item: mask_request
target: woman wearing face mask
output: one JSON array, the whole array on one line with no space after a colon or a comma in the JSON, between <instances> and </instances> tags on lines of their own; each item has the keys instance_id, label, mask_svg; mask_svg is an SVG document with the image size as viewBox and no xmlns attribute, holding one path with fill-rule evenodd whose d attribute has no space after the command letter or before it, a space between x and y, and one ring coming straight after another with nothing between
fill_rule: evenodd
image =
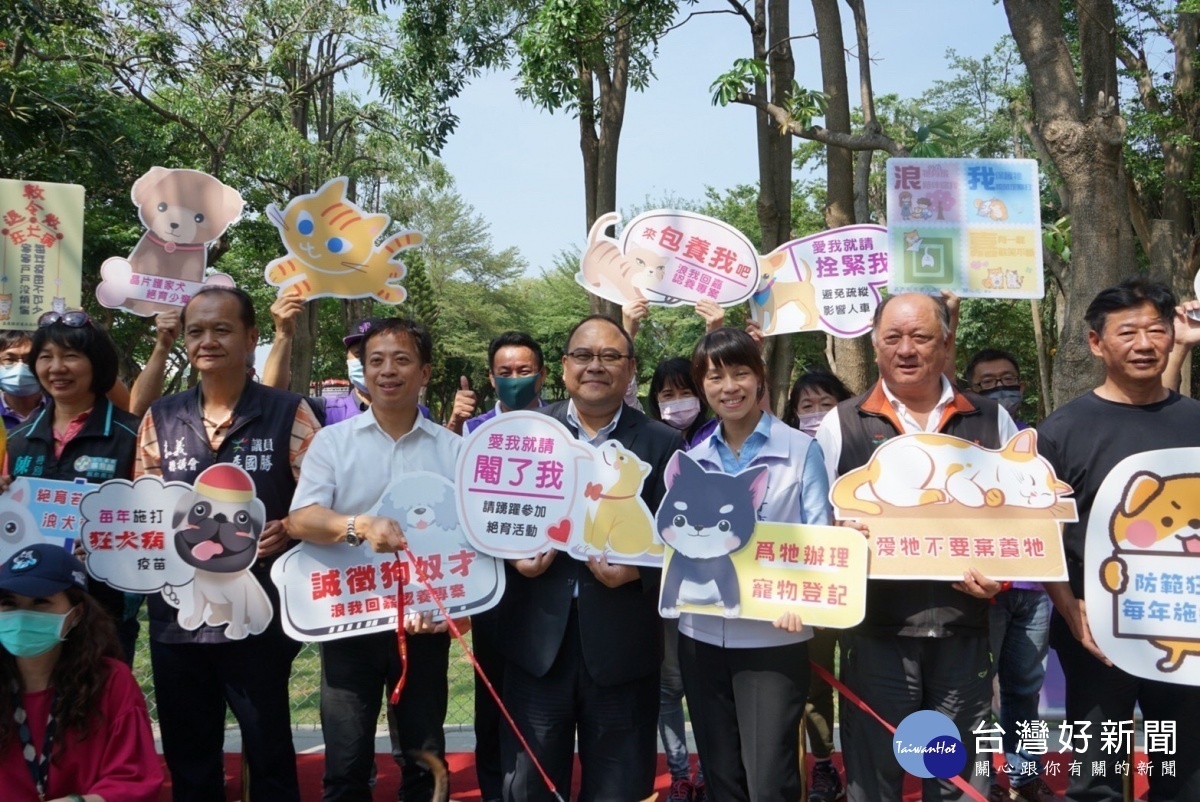
<instances>
[{"instance_id":1,"label":"woman wearing face mask","mask_svg":"<svg viewBox=\"0 0 1200 802\"><path fill-rule=\"evenodd\" d=\"M82 480L93 483L132 478L136 447L137 418L118 408L105 396L117 380L118 351L107 333L97 327L82 310L63 313L48 312L39 320L25 364L34 372L47 398L45 408L10 434L4 472L9 479L23 476L66 481ZM117 624L127 664L131 664L138 628L135 603L127 606L125 593L98 582L93 584L93 594Z\"/></svg>"},{"instance_id":2,"label":"woman wearing face mask","mask_svg":"<svg viewBox=\"0 0 1200 802\"><path fill-rule=\"evenodd\" d=\"M678 661L678 620L664 619L664 658L661 666L659 731L672 781L666 802L702 802L707 799L703 768L699 767L695 777L691 776L684 715L684 689ZM660 362L651 379L646 411L651 418L665 423L682 432L688 447L713 431L719 421L710 418L692 377L690 360L677 356Z\"/></svg>"},{"instance_id":3,"label":"woman wearing face mask","mask_svg":"<svg viewBox=\"0 0 1200 802\"><path fill-rule=\"evenodd\" d=\"M812 802L833 802L841 797L843 790L841 778L831 760L834 747L833 734L834 714L833 691L830 685L814 672L811 677L805 709L805 724L814 759L808 799ZM797 379L791 391L783 421L813 437L825 415L840 402L853 396L838 377L826 370L808 370ZM810 661L833 675L836 649L839 643L838 630L817 629L808 644Z\"/></svg>"},{"instance_id":4,"label":"woman wearing face mask","mask_svg":"<svg viewBox=\"0 0 1200 802\"><path fill-rule=\"evenodd\" d=\"M679 659L698 748L712 798L732 802L793 802L800 797L799 733L809 681L808 643L813 632L791 611L772 622L683 613L679 618ZM687 453L707 471L734 474L756 467L766 468L766 486L756 512L758 520L819 525L830 525L829 484L820 447L812 437L791 428L759 406L768 386L762 357L756 342L745 332L724 327L703 337L693 352L692 375L721 424Z\"/></svg>"},{"instance_id":5,"label":"woman wearing face mask","mask_svg":"<svg viewBox=\"0 0 1200 802\"><path fill-rule=\"evenodd\" d=\"M0 568L0 785L5 799L62 802L156 802L164 779L154 743L144 698L129 668L117 660L118 648L110 619L85 589L84 567L60 546L37 544L21 548Z\"/></svg>"}]
</instances>

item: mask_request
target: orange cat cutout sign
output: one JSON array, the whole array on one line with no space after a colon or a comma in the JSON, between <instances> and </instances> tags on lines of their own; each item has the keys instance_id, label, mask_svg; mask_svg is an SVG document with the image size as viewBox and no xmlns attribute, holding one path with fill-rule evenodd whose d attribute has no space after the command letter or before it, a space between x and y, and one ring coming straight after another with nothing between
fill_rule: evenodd
<instances>
[{"instance_id":1,"label":"orange cat cutout sign","mask_svg":"<svg viewBox=\"0 0 1200 802\"><path fill-rule=\"evenodd\" d=\"M1090 629L1099 648L1116 666L1138 677L1194 686L1200 682L1200 448L1184 448L1146 452L1126 458L1111 470L1098 491L1089 516L1084 553L1084 589Z\"/></svg>"},{"instance_id":2,"label":"orange cat cutout sign","mask_svg":"<svg viewBox=\"0 0 1200 802\"><path fill-rule=\"evenodd\" d=\"M377 240L390 224L389 215L368 213L347 198L348 178L338 177L327 182L315 192L294 197L281 211L274 203L267 207L267 216L279 231L288 254L269 263L265 270L265 281L280 288L280 294L294 294L305 300L324 297L352 299L370 297L387 304L398 305L406 299L406 291L400 284L406 273L406 267L400 260L400 252L424 243L424 235L415 231L405 231L388 237L379 245Z\"/></svg>"},{"instance_id":3,"label":"orange cat cutout sign","mask_svg":"<svg viewBox=\"0 0 1200 802\"><path fill-rule=\"evenodd\" d=\"M862 521L870 527L871 579L936 579L958 581L970 567L995 580L1065 581L1066 569L1060 524L1078 520L1071 488L1056 477L1050 464L1037 454L1036 431L1029 429L1019 432L1000 449L988 449L959 438L937 433L909 434L892 438L878 447L867 464L838 478L829 490L837 519Z\"/></svg>"}]
</instances>

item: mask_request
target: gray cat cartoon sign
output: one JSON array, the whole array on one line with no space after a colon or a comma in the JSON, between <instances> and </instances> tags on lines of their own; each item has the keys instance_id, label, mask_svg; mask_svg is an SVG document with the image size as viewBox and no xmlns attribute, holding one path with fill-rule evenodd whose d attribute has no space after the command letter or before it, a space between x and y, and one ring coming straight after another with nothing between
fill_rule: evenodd
<instances>
[{"instance_id":1,"label":"gray cat cartoon sign","mask_svg":"<svg viewBox=\"0 0 1200 802\"><path fill-rule=\"evenodd\" d=\"M1060 524L1077 520L1071 487L1057 478L1050 464L1038 454L1035 430L1020 431L1000 449L988 449L962 439L938 433L905 434L883 442L865 465L836 479L829 495L837 519L866 521L871 530L871 578L886 579L917 578L956 581L971 567L996 580L1062 581L1067 576Z\"/></svg>"},{"instance_id":2,"label":"gray cat cartoon sign","mask_svg":"<svg viewBox=\"0 0 1200 802\"><path fill-rule=\"evenodd\" d=\"M1100 486L1089 518L1084 555L1084 588L1090 628L1097 645L1113 663L1134 676L1188 685L1200 685L1200 513L1200 448L1151 451L1131 456L1116 465Z\"/></svg>"}]
</instances>

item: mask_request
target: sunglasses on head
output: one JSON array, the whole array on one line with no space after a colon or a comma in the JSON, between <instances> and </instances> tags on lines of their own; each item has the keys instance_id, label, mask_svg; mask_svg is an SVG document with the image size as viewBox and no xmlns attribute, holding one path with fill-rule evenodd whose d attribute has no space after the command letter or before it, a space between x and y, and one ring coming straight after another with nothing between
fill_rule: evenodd
<instances>
[{"instance_id":1,"label":"sunglasses on head","mask_svg":"<svg viewBox=\"0 0 1200 802\"><path fill-rule=\"evenodd\" d=\"M51 310L41 315L38 319L37 323L39 328L50 326L59 323L72 328L79 328L91 323L90 318L86 312L82 310L77 310L61 313Z\"/></svg>"}]
</instances>

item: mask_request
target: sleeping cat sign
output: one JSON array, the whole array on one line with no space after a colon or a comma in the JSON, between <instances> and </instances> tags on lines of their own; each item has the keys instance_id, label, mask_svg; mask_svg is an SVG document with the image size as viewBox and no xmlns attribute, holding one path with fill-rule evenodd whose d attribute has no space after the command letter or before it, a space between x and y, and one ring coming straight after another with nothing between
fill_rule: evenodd
<instances>
[{"instance_id":1,"label":"sleeping cat sign","mask_svg":"<svg viewBox=\"0 0 1200 802\"><path fill-rule=\"evenodd\" d=\"M665 476L667 490L656 516L657 529L667 547L659 603L663 618L676 618L683 612L732 618L772 621L789 612L797 613L806 625L839 628L853 627L864 618L868 553L867 541L856 529L757 521L756 513L767 492L768 475L766 466L753 467L735 475L707 471L686 454L678 451L668 464Z\"/></svg>"},{"instance_id":2,"label":"sleeping cat sign","mask_svg":"<svg viewBox=\"0 0 1200 802\"><path fill-rule=\"evenodd\" d=\"M480 552L504 559L524 559L555 548L579 560L606 555L610 563L661 566L664 548L654 529L653 515L640 496L651 467L613 439L596 448L577 439L567 427L548 415L530 411L513 411L491 418L465 439L456 468L459 514L468 539Z\"/></svg>"},{"instance_id":3,"label":"sleeping cat sign","mask_svg":"<svg viewBox=\"0 0 1200 802\"><path fill-rule=\"evenodd\" d=\"M865 465L838 478L831 487L830 498L838 520L857 520L869 525L872 579L932 579L958 581L971 567L994 580L1065 581L1066 567L1060 524L1077 520L1075 502L1067 497L1073 490L1055 476L1052 466L1037 453L1036 432L1026 428L999 449L988 449L959 438L937 433L906 434L882 442Z\"/></svg>"},{"instance_id":4,"label":"sleeping cat sign","mask_svg":"<svg viewBox=\"0 0 1200 802\"><path fill-rule=\"evenodd\" d=\"M502 562L473 550L460 526L453 484L443 477L428 471L397 476L369 514L391 518L400 524L416 562L410 564L405 554L376 553L368 546L341 543L322 545L305 542L287 552L272 566L271 577L279 590L284 631L298 641L325 641L358 635L370 631L394 631L401 603L405 614L431 612L440 620L439 601L454 618L485 611L497 605L503 592L505 576Z\"/></svg>"},{"instance_id":5,"label":"sleeping cat sign","mask_svg":"<svg viewBox=\"0 0 1200 802\"><path fill-rule=\"evenodd\" d=\"M692 212L663 210L654 210L638 215L626 225L619 240L607 237L603 232L620 221L617 213L602 214L592 226L575 280L589 292L621 305L640 300L663 306L693 305L704 298L723 306L732 306L747 300L755 291L760 282L758 250L741 232L721 221Z\"/></svg>"},{"instance_id":6,"label":"sleeping cat sign","mask_svg":"<svg viewBox=\"0 0 1200 802\"><path fill-rule=\"evenodd\" d=\"M274 203L267 207L267 216L278 230L288 254L270 262L265 269L266 282L279 288L279 295L292 294L306 300L325 297L353 298L373 298L385 304L398 305L406 299L406 291L400 283L407 269L400 259L401 251L424 243L424 235L415 231L404 231L379 240L390 224L389 215L368 213L347 198L348 178L338 176L312 193L296 196L281 211Z\"/></svg>"},{"instance_id":7,"label":"sleeping cat sign","mask_svg":"<svg viewBox=\"0 0 1200 802\"><path fill-rule=\"evenodd\" d=\"M1089 516L1084 553L1084 589L1090 630L1100 650L1118 667L1134 676L1191 686L1200 685L1200 461L1200 448L1184 448L1146 452L1129 457L1117 464L1101 484Z\"/></svg>"}]
</instances>

